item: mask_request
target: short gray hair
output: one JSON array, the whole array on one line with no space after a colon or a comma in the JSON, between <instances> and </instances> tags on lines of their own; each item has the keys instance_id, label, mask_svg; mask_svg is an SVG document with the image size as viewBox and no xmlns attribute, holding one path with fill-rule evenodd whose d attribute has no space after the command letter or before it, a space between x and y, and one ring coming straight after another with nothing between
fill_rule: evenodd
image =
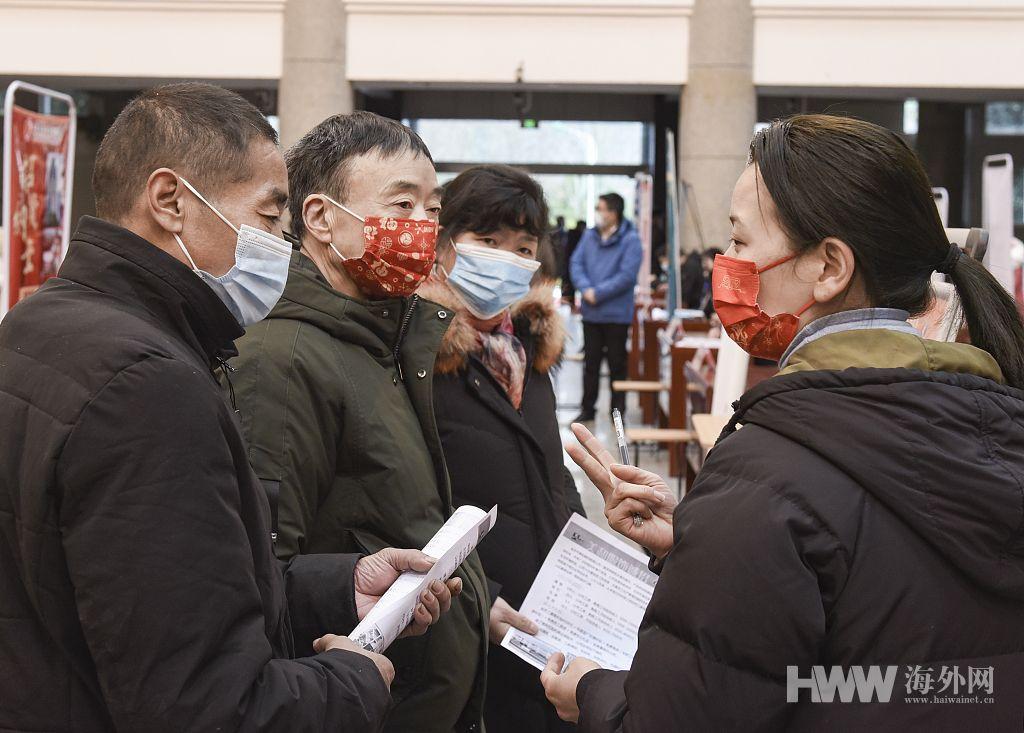
<instances>
[{"instance_id":1,"label":"short gray hair","mask_svg":"<svg viewBox=\"0 0 1024 733\"><path fill-rule=\"evenodd\" d=\"M304 230L302 214L304 201L310 194L325 193L344 203L347 196L348 163L356 157L373 152L387 158L408 151L422 155L433 163L430 152L422 140L413 130L397 121L366 111L358 111L347 115L335 115L326 119L303 136L285 155L289 178L291 227L293 234L301 240Z\"/></svg>"}]
</instances>

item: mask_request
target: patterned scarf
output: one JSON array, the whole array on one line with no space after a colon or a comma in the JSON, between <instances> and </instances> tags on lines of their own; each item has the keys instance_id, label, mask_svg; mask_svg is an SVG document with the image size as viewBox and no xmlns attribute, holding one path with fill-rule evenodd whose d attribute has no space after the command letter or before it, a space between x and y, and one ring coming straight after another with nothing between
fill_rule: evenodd
<instances>
[{"instance_id":1,"label":"patterned scarf","mask_svg":"<svg viewBox=\"0 0 1024 733\"><path fill-rule=\"evenodd\" d=\"M526 366L526 356L524 348L514 333L510 312L506 312L505 317L492 332L477 331L477 337L480 348L479 357L488 371L503 388L514 408L518 410L521 405Z\"/></svg>"}]
</instances>

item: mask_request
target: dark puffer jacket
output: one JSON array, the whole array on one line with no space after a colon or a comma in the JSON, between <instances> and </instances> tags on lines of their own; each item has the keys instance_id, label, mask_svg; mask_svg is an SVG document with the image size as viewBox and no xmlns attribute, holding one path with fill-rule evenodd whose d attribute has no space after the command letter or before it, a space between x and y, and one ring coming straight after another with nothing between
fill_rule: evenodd
<instances>
[{"instance_id":1,"label":"dark puffer jacket","mask_svg":"<svg viewBox=\"0 0 1024 733\"><path fill-rule=\"evenodd\" d=\"M828 335L796 351L793 366L742 396L733 420L744 428L725 431L674 518L675 547L668 556L639 634L639 648L630 673L598 671L585 674L577 690L582 731L1020 731L1024 704L1024 392L1003 385L995 360L972 346L931 342L906 334L867 329ZM897 665L891 702L812 702L805 688L796 703L787 703L787 666L808 679L812 665L841 666L846 675L854 665ZM938 702L933 697L992 697L992 702ZM980 685L974 670L992 668L991 685Z\"/></svg>"},{"instance_id":2,"label":"dark puffer jacket","mask_svg":"<svg viewBox=\"0 0 1024 733\"><path fill-rule=\"evenodd\" d=\"M498 504L499 520L478 549L492 597L502 597L513 609L521 605L558 533L573 511L584 514L572 475L566 470L556 417L556 402L550 375L561 356L565 330L555 307L550 287L539 286L511 309L514 331L524 347L528 361L520 410L516 410L479 358L480 348L475 328L467 321L461 303L448 286L431 280L419 289L420 295L447 307L455 316L441 344L435 368L434 391L437 422L451 479L454 503L486 507ZM526 730L539 732L563 727L545 699L536 670L506 650L492 645L489 656L486 719L488 733Z\"/></svg>"},{"instance_id":3,"label":"dark puffer jacket","mask_svg":"<svg viewBox=\"0 0 1024 733\"><path fill-rule=\"evenodd\" d=\"M242 330L215 294L188 268L128 230L87 216L81 223L58 275L6 315L0 333L0 731L140 731L365 731L379 729L391 699L380 675L368 658L343 650L310 655L312 638L327 632L346 634L356 622L352 583L355 555L308 556L289 563L284 580L271 548L269 506L263 489L248 465L246 449L232 410L222 397L210 366L234 353L232 341Z\"/></svg>"}]
</instances>

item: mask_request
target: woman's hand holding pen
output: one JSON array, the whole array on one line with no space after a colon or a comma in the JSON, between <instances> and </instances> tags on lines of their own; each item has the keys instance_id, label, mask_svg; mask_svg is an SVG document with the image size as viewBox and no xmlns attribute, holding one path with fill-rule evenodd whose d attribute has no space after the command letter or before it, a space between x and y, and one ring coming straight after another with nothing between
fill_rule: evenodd
<instances>
[{"instance_id":1,"label":"woman's hand holding pen","mask_svg":"<svg viewBox=\"0 0 1024 733\"><path fill-rule=\"evenodd\" d=\"M677 503L666 483L656 474L634 467L616 463L613 457L584 425L575 423L570 427L581 446L567 445L566 449L570 457L585 472L601 493L605 501L605 515L611 528L644 547L659 559L667 555L673 544L673 513ZM644 521L640 524L634 522L633 514L639 515Z\"/></svg>"},{"instance_id":2,"label":"woman's hand holding pen","mask_svg":"<svg viewBox=\"0 0 1024 733\"><path fill-rule=\"evenodd\" d=\"M660 559L666 556L673 546L673 517L677 502L667 485L657 474L632 466L615 464L608 467L614 481L611 493L605 496L605 515L612 528L646 548L656 557ZM634 515L639 515L644 521L639 524L634 521Z\"/></svg>"}]
</instances>

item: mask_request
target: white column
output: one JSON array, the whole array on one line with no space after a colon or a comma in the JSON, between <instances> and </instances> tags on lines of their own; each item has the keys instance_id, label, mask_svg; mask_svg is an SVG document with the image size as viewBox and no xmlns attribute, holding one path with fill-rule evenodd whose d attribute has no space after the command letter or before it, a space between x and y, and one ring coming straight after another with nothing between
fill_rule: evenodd
<instances>
[{"instance_id":1,"label":"white column","mask_svg":"<svg viewBox=\"0 0 1024 733\"><path fill-rule=\"evenodd\" d=\"M706 246L728 247L729 227L728 215L732 188L746 163L748 148L756 120L756 95L752 72L753 48L753 14L749 0L696 0L690 22L688 81L682 92L679 127L679 176L692 186L685 224L682 231L684 252L701 247L694 224L694 207L698 208Z\"/></svg>"},{"instance_id":2,"label":"white column","mask_svg":"<svg viewBox=\"0 0 1024 733\"><path fill-rule=\"evenodd\" d=\"M280 119L282 144L286 147L294 143L311 128L329 116L340 113L350 113L353 109L353 92L345 74L346 15L344 0L287 0L285 8L283 39L283 66L278 98L278 114Z\"/></svg>"}]
</instances>

